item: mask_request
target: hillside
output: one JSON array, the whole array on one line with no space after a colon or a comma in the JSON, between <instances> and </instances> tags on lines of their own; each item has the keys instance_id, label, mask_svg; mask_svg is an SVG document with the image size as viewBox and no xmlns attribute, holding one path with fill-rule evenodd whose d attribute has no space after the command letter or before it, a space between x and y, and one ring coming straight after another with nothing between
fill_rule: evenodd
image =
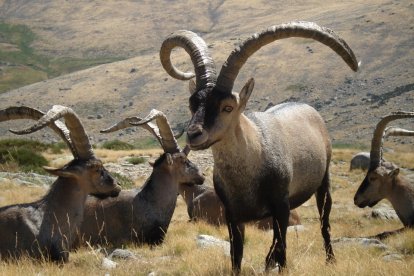
<instances>
[{"instance_id":1,"label":"hillside","mask_svg":"<svg viewBox=\"0 0 414 276\"><path fill-rule=\"evenodd\" d=\"M347 41L362 62L360 72L353 73L340 58L324 45L309 40L293 39L279 41L263 48L254 55L243 68L235 85L236 92L250 76L256 78L256 85L247 110L263 110L269 105L291 100L305 102L317 108L326 120L334 142L368 145L375 125L382 116L397 110L414 110L414 4L409 1L387 1L383 0L349 1L342 3L335 1L265 1L253 0L240 2L235 0L197 2L193 1L66 1L0 0L0 21L10 24L21 24L29 27L36 37L30 45L37 54L51 58L94 59L104 60L121 57L125 60L106 64L36 83L0 94L0 108L23 104L46 110L54 104L70 105L81 116L88 131L96 142L122 135L121 139L128 141L139 137L143 132L125 132L113 135L100 135L99 130L126 116L147 114L154 107L166 113L173 125L182 123L189 119L187 83L170 78L160 65L158 51L163 39L172 32L179 29L189 29L201 35L209 45L218 69L234 47L242 39L269 26L293 20L315 21L336 31ZM183 70L192 68L189 58L180 50L174 57L175 63ZM4 138L12 124L2 123L0 134ZM414 119L398 122L402 126L413 128ZM400 139L412 149L412 139ZM53 135L49 132L44 138L52 139Z\"/></svg>"}]
</instances>

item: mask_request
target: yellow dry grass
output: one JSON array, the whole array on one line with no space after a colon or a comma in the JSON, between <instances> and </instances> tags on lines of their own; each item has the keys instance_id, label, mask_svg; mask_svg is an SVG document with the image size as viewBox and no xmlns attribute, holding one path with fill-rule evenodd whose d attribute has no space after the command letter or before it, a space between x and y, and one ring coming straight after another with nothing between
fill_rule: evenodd
<instances>
[{"instance_id":1,"label":"yellow dry grass","mask_svg":"<svg viewBox=\"0 0 414 276\"><path fill-rule=\"evenodd\" d=\"M230 257L226 256L221 248L200 249L196 244L196 236L205 233L228 241L227 227L216 228L201 222L197 223L189 223L185 204L180 197L164 243L154 248L143 246L139 247L131 245L126 247L137 255L137 260L116 260L118 264L117 268L110 270L102 268L101 263L104 253L96 248L83 247L76 252L71 252L69 263L61 267L52 264L24 259L12 263L0 262L0 275L106 275L148 275L151 271L159 275L231 275ZM414 268L414 229L383 241L390 247L388 251L403 254L403 259L395 261L384 261L383 256L388 252L356 245L334 245L337 262L332 265L326 265L315 201L314 197L298 209L305 231L289 232L287 236L287 269L280 275L411 275ZM359 209L353 205L353 196L364 176L363 171L349 172L349 158L355 151L354 150L335 150L331 167L333 207L331 217L332 237L363 237L402 227L401 222L394 220L386 221L371 219L364 216L371 209ZM242 275L263 275L264 260L271 243L272 234L247 226ZM12 183L0 183L0 205L10 204L19 201L31 201L39 198L41 191L34 192L27 187L18 187ZM413 162L413 157L406 157ZM118 154L106 152L107 155ZM17 199L18 195L26 197Z\"/></svg>"}]
</instances>

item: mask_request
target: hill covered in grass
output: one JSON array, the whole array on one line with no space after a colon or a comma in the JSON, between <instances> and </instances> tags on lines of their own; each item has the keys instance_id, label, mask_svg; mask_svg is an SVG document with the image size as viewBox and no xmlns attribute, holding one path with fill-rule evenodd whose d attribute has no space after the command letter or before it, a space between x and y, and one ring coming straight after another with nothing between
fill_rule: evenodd
<instances>
[{"instance_id":1,"label":"hill covered in grass","mask_svg":"<svg viewBox=\"0 0 414 276\"><path fill-rule=\"evenodd\" d=\"M5 28L24 28L22 39L13 40L2 35L0 83L11 75L22 77L27 72L42 81L0 94L0 108L23 104L46 110L54 104L70 105L81 117L94 142L117 138L128 141L142 137L144 131L126 131L110 135L99 135L99 130L126 116L146 115L153 107L164 111L174 126L182 124L189 119L187 83L170 78L160 65L158 51L162 42L169 33L181 29L196 31L208 44L218 70L234 47L246 37L269 26L293 20L313 21L334 30L347 41L362 64L358 73L352 72L339 57L322 44L307 39L289 39L276 42L258 51L244 66L235 84L237 92L250 76L256 79L255 89L248 105L248 111L264 110L270 105L288 101L306 102L318 109L327 122L334 144L369 145L374 126L382 116L397 110L414 110L414 4L409 1L391 1L377 0L340 2L336 1L208 1L201 3L194 1L67 1L62 3L56 1L0 0L0 20ZM188 56L181 51L176 51L173 58L178 67L183 70L193 69ZM21 62L7 61L12 51L32 58ZM403 120L396 125L412 128L414 120ZM0 135L5 137L11 124L2 123ZM412 150L411 138L398 138ZM100 63L108 63L80 71L75 70ZM54 139L51 133L42 134L42 139ZM112 63L106 62L123 59Z\"/></svg>"}]
</instances>

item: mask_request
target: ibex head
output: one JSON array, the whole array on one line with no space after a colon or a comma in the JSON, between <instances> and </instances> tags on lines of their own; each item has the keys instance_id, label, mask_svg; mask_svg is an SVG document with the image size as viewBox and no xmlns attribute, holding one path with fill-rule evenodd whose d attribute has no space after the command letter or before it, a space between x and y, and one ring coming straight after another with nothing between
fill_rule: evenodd
<instances>
[{"instance_id":1,"label":"ibex head","mask_svg":"<svg viewBox=\"0 0 414 276\"><path fill-rule=\"evenodd\" d=\"M414 112L395 112L382 118L375 128L371 144L370 161L370 166L365 177L357 191L354 197L354 202L358 207L363 208L367 206L372 207L376 205L380 200L385 199L387 195L391 194L390 191L398 179L400 171L398 167L383 160L382 151L383 138L387 136L413 136L414 132L402 129L390 128L386 129L387 124L392 121L398 119L414 117Z\"/></svg>"},{"instance_id":2,"label":"ibex head","mask_svg":"<svg viewBox=\"0 0 414 276\"><path fill-rule=\"evenodd\" d=\"M341 56L344 60L355 72L358 68L358 63L350 47L338 36L331 30L317 25L311 22L293 22L285 24L277 25L255 34L240 44L230 55L217 76L216 69L212 58L204 41L194 33L189 31L179 31L170 35L163 43L160 52L161 62L164 68L172 77L183 80L188 80L195 76L196 80L195 85L190 85L191 96L189 100L191 112L193 116L190 122L187 133L187 141L192 149L205 149L220 140L223 135L231 128L237 125L240 115L244 110L254 87L254 80L250 79L245 85L239 94L232 92L234 82L240 70L249 57L263 46L279 39L294 37L301 37L314 39L328 46ZM182 47L190 56L195 69L195 74L180 71L172 65L170 57L171 52L174 47Z\"/></svg>"},{"instance_id":3,"label":"ibex head","mask_svg":"<svg viewBox=\"0 0 414 276\"><path fill-rule=\"evenodd\" d=\"M111 132L132 126L139 126L148 130L156 138L163 149L164 153L153 163L151 164L154 168L156 167L163 166L169 173L169 175L176 175L178 183L195 184L202 184L204 181L204 177L195 164L190 161L187 157L190 151L187 145L182 151L178 144L168 121L164 113L155 109L153 109L144 119L137 117L129 117L106 129L101 131L103 133ZM155 120L156 124L151 123Z\"/></svg>"},{"instance_id":4,"label":"ibex head","mask_svg":"<svg viewBox=\"0 0 414 276\"><path fill-rule=\"evenodd\" d=\"M20 119L30 119L37 120L35 124L23 130L9 130L13 133L20 135L32 133L48 126L58 134L69 147L74 157L74 159L63 167L59 168L43 167L46 171L61 178L78 183L87 193L96 195L100 197L117 196L122 188L116 182L116 181L103 166L102 162L94 156L93 150L88 137L79 118L73 110L67 107L55 105L46 114L33 108L23 106L17 107L10 107L0 111L0 121ZM65 124L59 121L60 118L64 118Z\"/></svg>"}]
</instances>

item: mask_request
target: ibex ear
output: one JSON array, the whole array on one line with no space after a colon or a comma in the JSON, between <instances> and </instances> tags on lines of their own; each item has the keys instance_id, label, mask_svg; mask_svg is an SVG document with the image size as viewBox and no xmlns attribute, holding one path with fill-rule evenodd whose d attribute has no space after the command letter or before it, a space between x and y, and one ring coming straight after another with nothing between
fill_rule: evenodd
<instances>
[{"instance_id":1,"label":"ibex ear","mask_svg":"<svg viewBox=\"0 0 414 276\"><path fill-rule=\"evenodd\" d=\"M397 176L398 175L400 171L399 168L398 168L391 170L388 174L389 176L393 178Z\"/></svg>"},{"instance_id":2,"label":"ibex ear","mask_svg":"<svg viewBox=\"0 0 414 276\"><path fill-rule=\"evenodd\" d=\"M72 170L65 168L63 168L59 169L51 167L43 166L43 169L47 172L53 175L61 177L70 178L74 178L76 175L76 173Z\"/></svg>"},{"instance_id":3,"label":"ibex ear","mask_svg":"<svg viewBox=\"0 0 414 276\"><path fill-rule=\"evenodd\" d=\"M167 164L170 166L173 165L173 159L170 153L166 153Z\"/></svg>"},{"instance_id":4,"label":"ibex ear","mask_svg":"<svg viewBox=\"0 0 414 276\"><path fill-rule=\"evenodd\" d=\"M240 102L240 108L242 108L241 112L242 111L243 111L246 106L247 102L249 99L254 87L254 80L252 77L251 79L247 81L247 82L239 94Z\"/></svg>"},{"instance_id":5,"label":"ibex ear","mask_svg":"<svg viewBox=\"0 0 414 276\"><path fill-rule=\"evenodd\" d=\"M192 79L190 79L189 82L189 91L191 95L196 91L196 84L194 80Z\"/></svg>"}]
</instances>

